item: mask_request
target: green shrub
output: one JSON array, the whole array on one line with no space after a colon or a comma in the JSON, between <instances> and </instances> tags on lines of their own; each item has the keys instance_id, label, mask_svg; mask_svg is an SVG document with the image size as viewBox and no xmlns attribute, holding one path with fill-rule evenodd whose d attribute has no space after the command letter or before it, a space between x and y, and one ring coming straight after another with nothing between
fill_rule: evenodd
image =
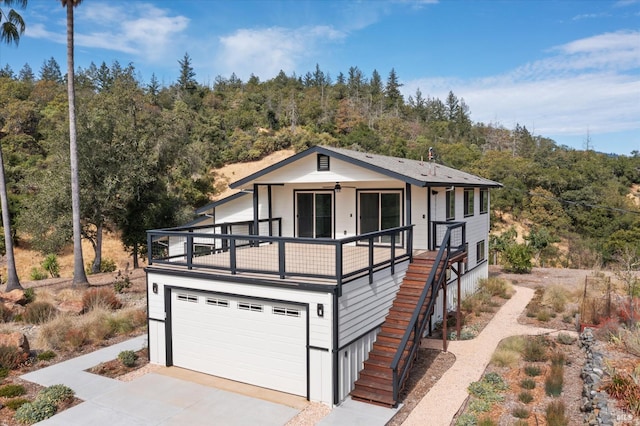
<instances>
[{"instance_id":1,"label":"green shrub","mask_svg":"<svg viewBox=\"0 0 640 426\"><path fill-rule=\"evenodd\" d=\"M479 334L476 326L470 325L465 325L461 327L460 334L460 340L470 340L474 338ZM453 331L449 333L449 340L458 340L457 331Z\"/></svg>"},{"instance_id":2,"label":"green shrub","mask_svg":"<svg viewBox=\"0 0 640 426\"><path fill-rule=\"evenodd\" d=\"M566 289L559 285L552 285L545 288L545 291L543 299L545 304L551 307L556 313L560 313L564 311L567 303L568 294Z\"/></svg>"},{"instance_id":3,"label":"green shrub","mask_svg":"<svg viewBox=\"0 0 640 426\"><path fill-rule=\"evenodd\" d=\"M547 355L546 340L542 337L537 336L530 338L526 339L523 351L523 357L525 361L532 362L542 362L548 360Z\"/></svg>"},{"instance_id":4,"label":"green shrub","mask_svg":"<svg viewBox=\"0 0 640 426\"><path fill-rule=\"evenodd\" d=\"M46 401L55 404L68 400L74 397L75 393L72 389L64 385L60 384L56 384L48 387L40 391L36 397L36 401Z\"/></svg>"},{"instance_id":5,"label":"green shrub","mask_svg":"<svg viewBox=\"0 0 640 426\"><path fill-rule=\"evenodd\" d=\"M533 365L528 365L524 367L524 371L527 376L534 377L539 376L541 373L541 368L537 366Z\"/></svg>"},{"instance_id":6,"label":"green shrub","mask_svg":"<svg viewBox=\"0 0 640 426\"><path fill-rule=\"evenodd\" d=\"M56 353L50 350L46 350L38 354L36 358L40 361L48 361L56 357Z\"/></svg>"},{"instance_id":7,"label":"green shrub","mask_svg":"<svg viewBox=\"0 0 640 426\"><path fill-rule=\"evenodd\" d=\"M512 414L515 417L521 419L525 419L529 417L530 415L530 411L525 407L517 407L513 409Z\"/></svg>"},{"instance_id":8,"label":"green shrub","mask_svg":"<svg viewBox=\"0 0 640 426\"><path fill-rule=\"evenodd\" d=\"M564 345L571 345L576 342L576 338L571 335L572 334L566 333L559 333L556 338L556 340L560 343Z\"/></svg>"},{"instance_id":9,"label":"green shrub","mask_svg":"<svg viewBox=\"0 0 640 426\"><path fill-rule=\"evenodd\" d=\"M43 280L47 278L47 274L45 271L38 267L34 267L31 269L30 276L31 280L36 281Z\"/></svg>"},{"instance_id":10,"label":"green shrub","mask_svg":"<svg viewBox=\"0 0 640 426\"><path fill-rule=\"evenodd\" d=\"M566 357L564 353L560 351L557 351L553 353L551 357L551 361L552 365L564 365L566 362Z\"/></svg>"},{"instance_id":11,"label":"green shrub","mask_svg":"<svg viewBox=\"0 0 640 426\"><path fill-rule=\"evenodd\" d=\"M100 272L103 273L107 273L116 271L117 267L116 263L113 259L107 258L105 258L101 260L100 268Z\"/></svg>"},{"instance_id":12,"label":"green shrub","mask_svg":"<svg viewBox=\"0 0 640 426\"><path fill-rule=\"evenodd\" d=\"M22 362L26 361L26 354L20 351L17 347L13 346L0 345L0 366L1 366L9 370L12 370L18 368Z\"/></svg>"},{"instance_id":13,"label":"green shrub","mask_svg":"<svg viewBox=\"0 0 640 426\"><path fill-rule=\"evenodd\" d=\"M533 396L530 392L526 391L522 391L518 396L519 401L524 402L522 403L528 404L534 400Z\"/></svg>"},{"instance_id":14,"label":"green shrub","mask_svg":"<svg viewBox=\"0 0 640 426\"><path fill-rule=\"evenodd\" d=\"M505 349L497 349L492 355L491 360L491 364L500 367L513 367L519 362L520 358L520 354L511 350Z\"/></svg>"},{"instance_id":15,"label":"green shrub","mask_svg":"<svg viewBox=\"0 0 640 426\"><path fill-rule=\"evenodd\" d=\"M565 414L565 405L562 400L554 400L548 404L545 411L546 413L547 426L565 426L569 425L569 420Z\"/></svg>"},{"instance_id":16,"label":"green shrub","mask_svg":"<svg viewBox=\"0 0 640 426\"><path fill-rule=\"evenodd\" d=\"M96 308L115 309L119 309L122 305L116 296L114 290L107 288L97 288L88 290L84 293L82 301L85 312L89 311Z\"/></svg>"},{"instance_id":17,"label":"green shrub","mask_svg":"<svg viewBox=\"0 0 640 426\"><path fill-rule=\"evenodd\" d=\"M117 279L114 283L114 291L117 293L122 293L125 289L130 288L132 284L129 278L130 277L126 277L122 279Z\"/></svg>"},{"instance_id":18,"label":"green shrub","mask_svg":"<svg viewBox=\"0 0 640 426\"><path fill-rule=\"evenodd\" d=\"M552 364L551 368L548 375L545 380L545 391L548 396L552 396L557 397L562 393L563 383L563 364Z\"/></svg>"},{"instance_id":19,"label":"green shrub","mask_svg":"<svg viewBox=\"0 0 640 426\"><path fill-rule=\"evenodd\" d=\"M8 377L10 370L9 368L2 366L0 368L0 379L4 379L4 378Z\"/></svg>"},{"instance_id":20,"label":"green shrub","mask_svg":"<svg viewBox=\"0 0 640 426\"><path fill-rule=\"evenodd\" d=\"M543 322L547 322L550 320L551 316L551 315L548 309L544 308L542 309L541 309L537 312L536 317L537 320Z\"/></svg>"},{"instance_id":21,"label":"green shrub","mask_svg":"<svg viewBox=\"0 0 640 426\"><path fill-rule=\"evenodd\" d=\"M520 385L523 389L527 389L530 390L535 388L536 384L536 382L532 379L528 378L524 378L526 379L521 380Z\"/></svg>"},{"instance_id":22,"label":"green shrub","mask_svg":"<svg viewBox=\"0 0 640 426\"><path fill-rule=\"evenodd\" d=\"M118 358L125 367L131 367L135 366L136 361L138 358L138 356L134 351L130 350L127 350L123 351L118 354Z\"/></svg>"},{"instance_id":23,"label":"green shrub","mask_svg":"<svg viewBox=\"0 0 640 426\"><path fill-rule=\"evenodd\" d=\"M508 246L504 251L502 257L505 271L521 274L530 273L532 268L532 264L531 260L532 256L532 252L528 245L515 243Z\"/></svg>"},{"instance_id":24,"label":"green shrub","mask_svg":"<svg viewBox=\"0 0 640 426\"><path fill-rule=\"evenodd\" d=\"M52 278L56 278L60 277L60 266L58 262L57 256L54 254L48 254L43 261L41 265L44 270L47 271Z\"/></svg>"},{"instance_id":25,"label":"green shrub","mask_svg":"<svg viewBox=\"0 0 640 426\"><path fill-rule=\"evenodd\" d=\"M27 288L25 289L24 290L24 295L26 302L26 304L28 304L34 301L36 296L35 294L35 290L32 288Z\"/></svg>"},{"instance_id":26,"label":"green shrub","mask_svg":"<svg viewBox=\"0 0 640 426\"><path fill-rule=\"evenodd\" d=\"M486 412L490 411L492 404L491 402L481 399L474 398L470 402L468 407L469 411L474 412L472 413Z\"/></svg>"},{"instance_id":27,"label":"green shrub","mask_svg":"<svg viewBox=\"0 0 640 426\"><path fill-rule=\"evenodd\" d=\"M455 424L457 426L477 426L478 422L477 418L474 414L470 413L465 413L458 417Z\"/></svg>"},{"instance_id":28,"label":"green shrub","mask_svg":"<svg viewBox=\"0 0 640 426\"><path fill-rule=\"evenodd\" d=\"M21 406L26 403L27 403L31 402L27 399L23 398L16 398L8 400L4 404L5 406L15 411L16 410Z\"/></svg>"},{"instance_id":29,"label":"green shrub","mask_svg":"<svg viewBox=\"0 0 640 426\"><path fill-rule=\"evenodd\" d=\"M41 324L49 321L56 316L57 312L56 308L50 303L42 301L36 301L26 306L22 316L23 316L24 321L33 324Z\"/></svg>"},{"instance_id":30,"label":"green shrub","mask_svg":"<svg viewBox=\"0 0 640 426\"><path fill-rule=\"evenodd\" d=\"M51 417L57 412L57 406L45 400L35 400L33 403L28 402L20 406L16 411L14 417L19 423L32 424L45 420Z\"/></svg>"},{"instance_id":31,"label":"green shrub","mask_svg":"<svg viewBox=\"0 0 640 426\"><path fill-rule=\"evenodd\" d=\"M504 299L507 299L511 297L511 286L506 280L499 278L491 277L484 279L480 279L478 283L480 290L485 292L492 296L498 296Z\"/></svg>"},{"instance_id":32,"label":"green shrub","mask_svg":"<svg viewBox=\"0 0 640 426\"><path fill-rule=\"evenodd\" d=\"M486 373L483 379L486 383L491 384L494 389L501 391L507 390L509 386L503 378L498 374L494 372Z\"/></svg>"},{"instance_id":33,"label":"green shrub","mask_svg":"<svg viewBox=\"0 0 640 426\"><path fill-rule=\"evenodd\" d=\"M480 419L479 418L477 425L480 426L497 426L498 424L490 418L488 417L484 417Z\"/></svg>"},{"instance_id":34,"label":"green shrub","mask_svg":"<svg viewBox=\"0 0 640 426\"><path fill-rule=\"evenodd\" d=\"M26 390L23 385L15 384L8 384L0 387L0 397L12 398L14 397L21 396L26 394Z\"/></svg>"}]
</instances>

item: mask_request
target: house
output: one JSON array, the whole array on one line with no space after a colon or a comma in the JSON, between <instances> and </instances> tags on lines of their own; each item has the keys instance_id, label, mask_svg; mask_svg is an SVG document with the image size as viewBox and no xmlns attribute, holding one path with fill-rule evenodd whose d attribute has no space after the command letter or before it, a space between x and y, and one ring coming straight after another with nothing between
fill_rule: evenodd
<instances>
[{"instance_id":1,"label":"house","mask_svg":"<svg viewBox=\"0 0 640 426\"><path fill-rule=\"evenodd\" d=\"M499 183L437 164L317 145L229 185L241 192L198 209L199 219L183 227L148 231L148 322L150 362L176 366L297 395L333 406L348 396L394 406L416 354L420 339L464 293L473 292L479 279L488 276L489 188L501 187Z\"/></svg>"}]
</instances>

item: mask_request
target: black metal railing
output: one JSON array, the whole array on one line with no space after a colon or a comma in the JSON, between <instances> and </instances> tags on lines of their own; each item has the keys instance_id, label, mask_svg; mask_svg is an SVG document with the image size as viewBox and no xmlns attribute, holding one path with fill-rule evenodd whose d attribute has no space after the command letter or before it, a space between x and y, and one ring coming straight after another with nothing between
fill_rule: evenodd
<instances>
[{"instance_id":1,"label":"black metal railing","mask_svg":"<svg viewBox=\"0 0 640 426\"><path fill-rule=\"evenodd\" d=\"M466 244L466 222L443 222L437 221L432 223L432 230L431 234L433 250L438 250L443 243L447 230L451 229L450 241L453 246L461 248Z\"/></svg>"},{"instance_id":2,"label":"black metal railing","mask_svg":"<svg viewBox=\"0 0 640 426\"><path fill-rule=\"evenodd\" d=\"M294 276L320 278L334 280L341 287L341 283L366 275L372 282L374 272L389 267L395 273L395 265L402 260L412 259L413 225L383 230L341 239L292 238L280 236L280 219L263 220L264 225L257 231L261 234L251 234L253 221L184 228L177 228L148 231L148 265L154 264L225 271L234 275L242 273L255 273L273 275L281 279ZM277 228L277 236L266 235L269 229ZM235 231L247 231L247 233L235 233Z\"/></svg>"},{"instance_id":3,"label":"black metal railing","mask_svg":"<svg viewBox=\"0 0 640 426\"><path fill-rule=\"evenodd\" d=\"M458 255L466 250L466 244L463 237L459 239L459 231L464 235L464 223L455 223L447 222L444 234L438 244L439 249L431 271L406 330L391 364L393 379L393 399L398 401L400 391L404 382L408 376L412 361L416 355L423 334L435 306L439 290L446 280L446 271L450 259ZM427 297L430 293L430 298L425 305ZM408 346L408 353L405 355Z\"/></svg>"}]
</instances>

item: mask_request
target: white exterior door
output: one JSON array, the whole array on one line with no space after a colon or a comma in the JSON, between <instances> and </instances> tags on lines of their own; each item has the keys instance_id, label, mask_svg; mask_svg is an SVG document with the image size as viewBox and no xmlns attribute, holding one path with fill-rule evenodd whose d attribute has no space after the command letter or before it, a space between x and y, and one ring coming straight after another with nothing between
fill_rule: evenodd
<instances>
[{"instance_id":1,"label":"white exterior door","mask_svg":"<svg viewBox=\"0 0 640 426\"><path fill-rule=\"evenodd\" d=\"M270 301L241 298L201 292L173 289L171 296L171 314L173 365L229 379L307 397L307 312L305 307Z\"/></svg>"}]
</instances>

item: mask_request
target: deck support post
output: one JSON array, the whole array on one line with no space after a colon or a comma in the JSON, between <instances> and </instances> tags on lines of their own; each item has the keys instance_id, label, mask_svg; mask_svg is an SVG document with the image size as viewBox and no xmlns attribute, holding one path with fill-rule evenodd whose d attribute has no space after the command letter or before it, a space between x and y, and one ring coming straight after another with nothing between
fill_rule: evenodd
<instances>
[{"instance_id":1,"label":"deck support post","mask_svg":"<svg viewBox=\"0 0 640 426\"><path fill-rule=\"evenodd\" d=\"M461 275L460 273L461 269L461 265L459 261L458 265L457 284L457 302L456 323L457 339L460 340L461 338Z\"/></svg>"},{"instance_id":2,"label":"deck support post","mask_svg":"<svg viewBox=\"0 0 640 426\"><path fill-rule=\"evenodd\" d=\"M447 290L447 285L446 280L442 288L443 290L443 352L447 352L447 293L446 288Z\"/></svg>"}]
</instances>

